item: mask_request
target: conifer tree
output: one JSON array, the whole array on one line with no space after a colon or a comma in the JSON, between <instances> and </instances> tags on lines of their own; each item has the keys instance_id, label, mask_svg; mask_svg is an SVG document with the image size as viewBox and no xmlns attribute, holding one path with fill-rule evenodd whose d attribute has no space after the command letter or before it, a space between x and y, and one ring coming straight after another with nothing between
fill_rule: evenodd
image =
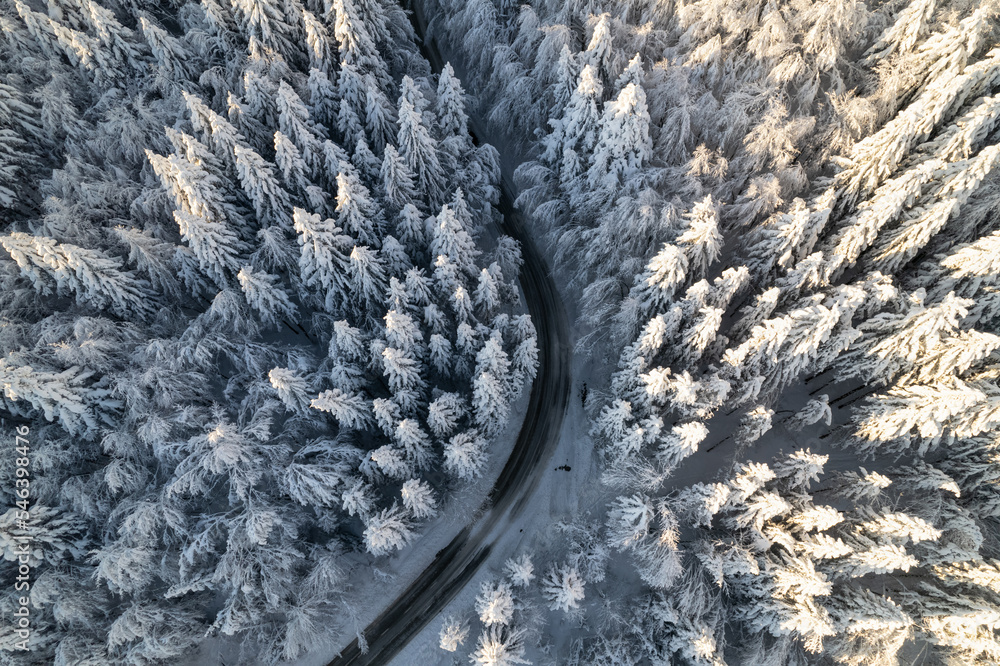
<instances>
[{"instance_id":1,"label":"conifer tree","mask_svg":"<svg viewBox=\"0 0 1000 666\"><path fill-rule=\"evenodd\" d=\"M337 204L336 208L338 224L349 234L360 242L377 246L380 221L377 208L370 195L369 191L362 183L357 173L348 161L340 164L337 176Z\"/></svg>"},{"instance_id":2,"label":"conifer tree","mask_svg":"<svg viewBox=\"0 0 1000 666\"><path fill-rule=\"evenodd\" d=\"M354 65L349 62L342 62L338 75L337 86L337 95L340 101L337 118L337 128L341 136L345 138L345 146L350 147L357 136L361 135L364 130L363 118L365 117L365 84L363 76Z\"/></svg>"},{"instance_id":3,"label":"conifer tree","mask_svg":"<svg viewBox=\"0 0 1000 666\"><path fill-rule=\"evenodd\" d=\"M314 289L321 289L320 296L326 310L332 312L339 308L350 292L350 252L354 243L332 219L321 221L319 215L309 213L296 207L293 216L295 229L300 247L299 267L303 284Z\"/></svg>"},{"instance_id":4,"label":"conifer tree","mask_svg":"<svg viewBox=\"0 0 1000 666\"><path fill-rule=\"evenodd\" d=\"M275 161L282 178L288 187L294 191L307 193L310 187L307 175L308 169L296 145L284 134L279 131L274 134Z\"/></svg>"},{"instance_id":5,"label":"conifer tree","mask_svg":"<svg viewBox=\"0 0 1000 666\"><path fill-rule=\"evenodd\" d=\"M181 236L194 253L202 270L206 273L221 287L228 283L232 275L238 270L245 245L224 224L210 221L202 217L175 210L174 217L178 225Z\"/></svg>"},{"instance_id":6,"label":"conifer tree","mask_svg":"<svg viewBox=\"0 0 1000 666\"><path fill-rule=\"evenodd\" d=\"M378 51L378 45L388 39L388 28L384 10L379 2L356 2L352 0L333 0L329 5L328 11L332 10L334 21L334 36L338 43L338 48L341 58L341 67L345 64L375 74L381 82L386 80L385 64Z\"/></svg>"},{"instance_id":7,"label":"conifer tree","mask_svg":"<svg viewBox=\"0 0 1000 666\"><path fill-rule=\"evenodd\" d=\"M584 583L576 569L567 565L551 569L542 582L542 592L544 597L550 601L549 606L551 610L560 610L568 612L578 607L585 595Z\"/></svg>"},{"instance_id":8,"label":"conifer tree","mask_svg":"<svg viewBox=\"0 0 1000 666\"><path fill-rule=\"evenodd\" d=\"M386 145L397 137L397 126L395 109L374 75L365 75L365 124L367 135L370 139L376 153L381 153Z\"/></svg>"},{"instance_id":9,"label":"conifer tree","mask_svg":"<svg viewBox=\"0 0 1000 666\"><path fill-rule=\"evenodd\" d=\"M151 22L150 18L146 16L139 16L139 25L143 35L161 71L161 77L165 81L190 87L192 76L189 64L193 57L181 41L171 35L161 27Z\"/></svg>"},{"instance_id":10,"label":"conifer tree","mask_svg":"<svg viewBox=\"0 0 1000 666\"><path fill-rule=\"evenodd\" d=\"M308 82L310 118L328 127L335 125L339 108L339 104L337 100L337 92L327 73L322 69L315 68L310 69Z\"/></svg>"},{"instance_id":11,"label":"conifer tree","mask_svg":"<svg viewBox=\"0 0 1000 666\"><path fill-rule=\"evenodd\" d=\"M608 189L614 188L623 179L627 179L649 159L652 148L649 132L650 119L644 90L635 84L630 84L622 90L614 101L606 104L601 122L601 126L588 175L588 181L592 187Z\"/></svg>"},{"instance_id":12,"label":"conifer tree","mask_svg":"<svg viewBox=\"0 0 1000 666\"><path fill-rule=\"evenodd\" d=\"M333 49L332 42L326 26L317 16L307 9L302 9L301 17L306 38L307 50L311 70L310 77L313 71L326 72L332 63L331 54Z\"/></svg>"},{"instance_id":13,"label":"conifer tree","mask_svg":"<svg viewBox=\"0 0 1000 666\"><path fill-rule=\"evenodd\" d=\"M546 151L543 158L552 164L562 164L561 176L564 186L570 182L570 178L580 173L581 165L588 162L598 138L601 118L599 104L604 89L592 65L586 65L580 73L578 82L566 105L562 119L554 123L553 132L545 140Z\"/></svg>"},{"instance_id":14,"label":"conifer tree","mask_svg":"<svg viewBox=\"0 0 1000 666\"><path fill-rule=\"evenodd\" d=\"M0 244L17 264L23 276L29 280L36 291L42 294L56 293L74 296L78 302L99 310L109 307L120 317L125 318L133 315L148 316L153 310L148 283L133 274L121 270L123 262L100 251L57 242L52 238L28 235L22 232L14 232L0 238Z\"/></svg>"},{"instance_id":15,"label":"conifer tree","mask_svg":"<svg viewBox=\"0 0 1000 666\"><path fill-rule=\"evenodd\" d=\"M382 303L387 286L386 269L378 252L366 246L360 246L356 245L349 255L353 292L363 299L369 311Z\"/></svg>"},{"instance_id":16,"label":"conifer tree","mask_svg":"<svg viewBox=\"0 0 1000 666\"><path fill-rule=\"evenodd\" d=\"M325 134L313 123L308 108L292 87L288 85L285 81L281 81L278 86L275 102L278 114L278 125L281 132L288 136L300 151L303 159L308 166L311 174L315 175L319 172L322 162L323 149L321 144Z\"/></svg>"},{"instance_id":17,"label":"conifer tree","mask_svg":"<svg viewBox=\"0 0 1000 666\"><path fill-rule=\"evenodd\" d=\"M464 642L468 636L469 630L468 625L453 618L449 618L445 620L439 633L439 647L444 650L451 652L455 652Z\"/></svg>"},{"instance_id":18,"label":"conifer tree","mask_svg":"<svg viewBox=\"0 0 1000 666\"><path fill-rule=\"evenodd\" d=\"M429 485L425 482L412 479L404 483L401 491L403 504L413 515L416 519L424 519L432 517L436 514L436 501Z\"/></svg>"},{"instance_id":19,"label":"conifer tree","mask_svg":"<svg viewBox=\"0 0 1000 666\"><path fill-rule=\"evenodd\" d=\"M414 176L418 191L423 194L431 207L440 206L443 197L442 186L444 177L437 153L437 148L428 128L425 124L421 110L415 107L414 101L418 104L427 104L414 81L404 75L399 102L398 120L399 128L396 140L399 152Z\"/></svg>"},{"instance_id":20,"label":"conifer tree","mask_svg":"<svg viewBox=\"0 0 1000 666\"><path fill-rule=\"evenodd\" d=\"M470 480L481 475L487 456L485 448L485 442L476 430L471 430L456 434L449 439L444 448L444 465L446 470L461 479Z\"/></svg>"},{"instance_id":21,"label":"conifer tree","mask_svg":"<svg viewBox=\"0 0 1000 666\"><path fill-rule=\"evenodd\" d=\"M688 227L676 240L677 245L683 249L688 258L688 269L691 275L703 276L711 264L719 258L722 245L722 237L718 229L718 212L710 194L704 199L696 204L686 216L688 223Z\"/></svg>"},{"instance_id":22,"label":"conifer tree","mask_svg":"<svg viewBox=\"0 0 1000 666\"><path fill-rule=\"evenodd\" d=\"M284 289L276 283L280 280L277 276L262 272L256 272L248 266L244 266L237 275L240 286L248 302L261 317L263 322L269 325L275 325L280 318L295 318L298 309L290 300Z\"/></svg>"},{"instance_id":23,"label":"conifer tree","mask_svg":"<svg viewBox=\"0 0 1000 666\"><path fill-rule=\"evenodd\" d=\"M258 218L265 223L275 223L284 226L288 225L288 210L291 206L289 196L277 181L272 166L251 148L237 145L234 148L235 164L241 187L253 203Z\"/></svg>"},{"instance_id":24,"label":"conifer tree","mask_svg":"<svg viewBox=\"0 0 1000 666\"><path fill-rule=\"evenodd\" d=\"M207 168L207 156L193 155L195 162L180 154L164 157L147 150L146 156L164 187L174 199L176 207L190 216L198 216L219 224L234 223L238 224L243 221L232 204L227 200L220 178ZM200 151L203 147L192 138L188 140L182 136L178 139L183 142L189 153Z\"/></svg>"},{"instance_id":25,"label":"conifer tree","mask_svg":"<svg viewBox=\"0 0 1000 666\"><path fill-rule=\"evenodd\" d=\"M445 63L440 74L435 102L435 110L441 132L446 137L457 137L467 141L468 131L468 117L465 110L464 91L450 63Z\"/></svg>"},{"instance_id":26,"label":"conifer tree","mask_svg":"<svg viewBox=\"0 0 1000 666\"><path fill-rule=\"evenodd\" d=\"M384 150L380 174L387 202L394 208L402 212L407 205L411 205L418 198L413 176L407 165L401 158L394 145L388 144Z\"/></svg>"},{"instance_id":27,"label":"conifer tree","mask_svg":"<svg viewBox=\"0 0 1000 666\"><path fill-rule=\"evenodd\" d=\"M369 552L376 556L388 554L405 546L411 542L414 537L410 520L404 509L395 504L389 508L385 509L368 517L364 534L365 543Z\"/></svg>"},{"instance_id":28,"label":"conifer tree","mask_svg":"<svg viewBox=\"0 0 1000 666\"><path fill-rule=\"evenodd\" d=\"M299 51L295 46L299 36L292 28L292 23L297 17L287 17L282 6L270 0L237 0L232 3L234 11L242 18L241 25L248 39L259 39L263 44L290 59L295 57Z\"/></svg>"},{"instance_id":29,"label":"conifer tree","mask_svg":"<svg viewBox=\"0 0 1000 666\"><path fill-rule=\"evenodd\" d=\"M476 599L476 609L479 614L481 622L486 626L498 625L502 626L510 624L514 610L514 600L512 590L509 584L503 581L485 581L481 585L479 594Z\"/></svg>"},{"instance_id":30,"label":"conifer tree","mask_svg":"<svg viewBox=\"0 0 1000 666\"><path fill-rule=\"evenodd\" d=\"M40 411L47 421L57 420L71 434L92 438L96 433L98 421L94 408L104 402L107 407L112 406L105 398L108 391L89 387L85 383L94 373L74 366L59 373L35 370L31 366L14 364L10 358L0 361L0 375L3 379L4 397L8 402L6 406L15 413L27 415L31 411L20 407L21 403Z\"/></svg>"}]
</instances>

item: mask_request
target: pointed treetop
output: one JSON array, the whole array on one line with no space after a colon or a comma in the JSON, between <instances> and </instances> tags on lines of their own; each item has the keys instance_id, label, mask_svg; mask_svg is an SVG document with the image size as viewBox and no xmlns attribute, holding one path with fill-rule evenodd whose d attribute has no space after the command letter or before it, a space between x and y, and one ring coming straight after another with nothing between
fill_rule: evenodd
<instances>
[{"instance_id":1,"label":"pointed treetop","mask_svg":"<svg viewBox=\"0 0 1000 666\"><path fill-rule=\"evenodd\" d=\"M465 111L464 91L450 63L446 63L439 78L436 103L436 110L441 130L445 136L466 136L468 132L467 127L468 117Z\"/></svg>"}]
</instances>

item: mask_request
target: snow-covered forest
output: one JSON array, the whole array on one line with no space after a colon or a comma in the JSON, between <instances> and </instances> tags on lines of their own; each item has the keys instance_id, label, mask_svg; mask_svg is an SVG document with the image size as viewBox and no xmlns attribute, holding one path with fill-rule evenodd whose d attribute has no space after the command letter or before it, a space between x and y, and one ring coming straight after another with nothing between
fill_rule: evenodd
<instances>
[{"instance_id":1,"label":"snow-covered forest","mask_svg":"<svg viewBox=\"0 0 1000 666\"><path fill-rule=\"evenodd\" d=\"M419 54L408 18L394 2L120 2L12 2L0 4L0 246L0 377L4 432L13 447L15 425L32 432L30 523L16 521L14 456L4 456L0 480L7 502L0 523L3 580L15 580L17 537L30 535L32 632L27 653L5 629L2 662L18 664L175 664L208 635L241 642L240 663L296 658L343 621L342 595L351 569L413 543L445 493L480 474L515 399L536 370L535 330L519 302L517 242L495 231L499 153L489 145L475 146L466 127L465 91L451 69L435 77ZM5 627L19 596L12 584L3 588Z\"/></svg>"},{"instance_id":2,"label":"snow-covered forest","mask_svg":"<svg viewBox=\"0 0 1000 666\"><path fill-rule=\"evenodd\" d=\"M997 2L819 0L644 2L545 0L529 3L429 0L423 10L444 53L466 67L466 85L481 91L478 114L494 134L516 137L518 202L530 215L579 306L577 350L600 369L586 399L608 499L597 525L576 516L563 552L594 599L574 631L577 640L551 663L622 664L793 664L998 663L1000 618L997 427L1000 423L997 288L1000 79ZM631 562L642 589L632 588L624 562Z\"/></svg>"},{"instance_id":3,"label":"snow-covered forest","mask_svg":"<svg viewBox=\"0 0 1000 666\"><path fill-rule=\"evenodd\" d=\"M512 407L539 372L539 340L520 285L521 244L502 232L504 195L513 197L574 314L574 372L589 422L563 426L570 447L595 456L587 503L562 516L527 495L538 533L515 536L429 627L439 663L599 665L1000 664L1000 233L1000 13L998 0L420 0L0 0L0 434L11 452L0 457L1 613L14 617L20 542L31 539L31 639L26 652L11 632L0 638L0 664L183 664L207 639L236 650L240 664L276 663L308 656L332 639L366 645L348 587L401 553L420 552L422 531L437 520L469 521L480 506L454 507L448 501L486 473L506 429L525 416ZM18 519L19 459L12 452L17 427L30 430L30 522ZM375 615L397 598L389 585L366 601Z\"/></svg>"}]
</instances>

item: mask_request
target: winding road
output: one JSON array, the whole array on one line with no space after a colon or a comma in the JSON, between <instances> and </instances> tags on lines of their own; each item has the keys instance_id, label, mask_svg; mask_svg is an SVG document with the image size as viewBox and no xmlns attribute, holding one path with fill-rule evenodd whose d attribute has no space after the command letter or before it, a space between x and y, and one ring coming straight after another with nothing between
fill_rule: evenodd
<instances>
[{"instance_id":1,"label":"winding road","mask_svg":"<svg viewBox=\"0 0 1000 666\"><path fill-rule=\"evenodd\" d=\"M539 366L530 393L527 411L511 455L485 501L472 515L476 517L446 547L439 551L427 569L363 631L370 648L363 654L356 639L327 666L385 665L461 591L490 554L497 538L495 528L519 515L538 483L543 470L542 465L551 455L557 443L571 391L569 326L567 314L546 262L526 230L523 219L513 204L512 186L503 178L498 209L504 216L499 230L520 242L524 262L519 277L530 315L538 334ZM426 42L423 22L416 12L411 17L424 55L436 73L441 71L442 60L434 45Z\"/></svg>"}]
</instances>

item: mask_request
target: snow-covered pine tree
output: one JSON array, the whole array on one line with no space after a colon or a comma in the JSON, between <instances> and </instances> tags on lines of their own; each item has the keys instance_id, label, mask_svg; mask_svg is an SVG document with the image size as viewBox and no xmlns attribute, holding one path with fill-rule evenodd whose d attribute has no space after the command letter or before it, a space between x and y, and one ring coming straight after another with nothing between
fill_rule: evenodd
<instances>
[{"instance_id":1,"label":"snow-covered pine tree","mask_svg":"<svg viewBox=\"0 0 1000 666\"><path fill-rule=\"evenodd\" d=\"M293 214L294 225L301 251L299 261L300 274L304 285L320 290L318 295L327 311L333 312L340 308L349 295L351 283L349 279L350 262L349 255L354 242L331 218L321 222L319 214L310 214L301 208L295 208Z\"/></svg>"},{"instance_id":2,"label":"snow-covered pine tree","mask_svg":"<svg viewBox=\"0 0 1000 666\"><path fill-rule=\"evenodd\" d=\"M585 595L584 582L575 568L568 565L551 568L542 581L542 594L549 602L550 610L561 610L567 613L578 608Z\"/></svg>"},{"instance_id":3,"label":"snow-covered pine tree","mask_svg":"<svg viewBox=\"0 0 1000 666\"><path fill-rule=\"evenodd\" d=\"M16 263L22 274L40 294L72 295L80 304L99 310L109 308L123 319L135 315L146 317L152 313L153 305L148 282L123 269L120 260L101 251L58 242L51 238L31 235L16 231L0 237L0 244Z\"/></svg>"},{"instance_id":4,"label":"snow-covered pine tree","mask_svg":"<svg viewBox=\"0 0 1000 666\"><path fill-rule=\"evenodd\" d=\"M251 267L243 266L237 275L237 279L248 302L260 316L264 323L273 326L281 319L286 318L294 319L297 314L297 308L290 300L285 290L278 284L279 277L263 272L255 272Z\"/></svg>"},{"instance_id":5,"label":"snow-covered pine tree","mask_svg":"<svg viewBox=\"0 0 1000 666\"><path fill-rule=\"evenodd\" d=\"M409 518L405 510L394 503L393 506L368 516L364 533L365 544L369 552L376 556L386 555L407 545L413 540L412 526Z\"/></svg>"},{"instance_id":6,"label":"snow-covered pine tree","mask_svg":"<svg viewBox=\"0 0 1000 666\"><path fill-rule=\"evenodd\" d=\"M590 187L596 189L606 197L623 181L627 181L648 159L653 146L649 137L649 117L644 90L635 84L629 84L619 94L616 100L606 103L600 130L587 176Z\"/></svg>"},{"instance_id":7,"label":"snow-covered pine tree","mask_svg":"<svg viewBox=\"0 0 1000 666\"><path fill-rule=\"evenodd\" d=\"M418 191L426 197L427 204L434 210L441 205L444 193L442 187L444 176L437 153L437 147L425 122L423 112L414 106L427 104L422 94L410 77L404 76L399 101L398 119L399 127L396 142L400 154L414 176Z\"/></svg>"},{"instance_id":8,"label":"snow-covered pine tree","mask_svg":"<svg viewBox=\"0 0 1000 666\"><path fill-rule=\"evenodd\" d=\"M336 178L337 188L337 204L336 208L338 224L350 235L361 243L378 247L381 223L379 211L368 190L361 181L356 169L347 160L340 163Z\"/></svg>"}]
</instances>

